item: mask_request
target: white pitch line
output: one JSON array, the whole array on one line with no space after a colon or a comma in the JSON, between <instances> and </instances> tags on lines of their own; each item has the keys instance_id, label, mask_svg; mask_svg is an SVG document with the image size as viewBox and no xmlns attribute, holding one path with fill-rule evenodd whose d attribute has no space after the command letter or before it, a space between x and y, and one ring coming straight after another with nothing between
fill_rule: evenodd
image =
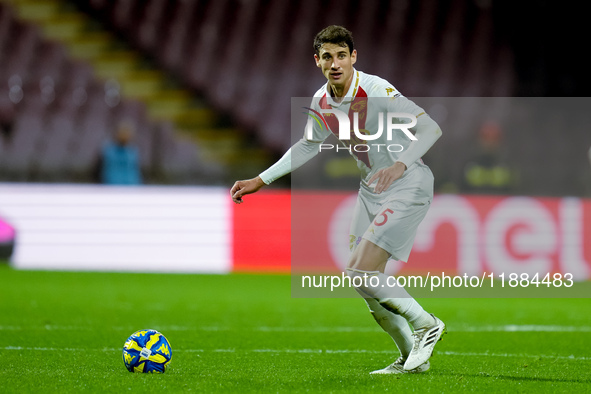
<instances>
[{"instance_id":1,"label":"white pitch line","mask_svg":"<svg viewBox=\"0 0 591 394\"><path fill-rule=\"evenodd\" d=\"M239 350L229 348L227 349L179 349L175 352L200 353L205 353L209 352L216 353L271 353L314 354L390 354L395 353L391 350L342 349L261 349ZM464 352L443 351L435 353L441 355L471 357L492 357L515 358L532 358L557 359L571 361L591 361L591 357L577 356L572 355L568 356L553 355L535 354L502 353L486 352ZM119 352L123 350L116 348L99 348L95 349L77 348L34 347L7 346L5 347L0 347L0 350L47 351L62 351L83 352L87 351L108 352Z\"/></svg>"},{"instance_id":2,"label":"white pitch line","mask_svg":"<svg viewBox=\"0 0 591 394\"><path fill-rule=\"evenodd\" d=\"M591 332L591 327L587 326L569 326L547 325L504 325L502 326L480 326L472 327L468 326L464 327L458 327L452 330L454 331L459 332Z\"/></svg>"},{"instance_id":3,"label":"white pitch line","mask_svg":"<svg viewBox=\"0 0 591 394\"><path fill-rule=\"evenodd\" d=\"M121 349L109 348L93 349L71 348L66 348L44 347L33 347L11 346L1 347L0 350L15 350L38 351L72 351L76 352L87 351L122 351Z\"/></svg>"},{"instance_id":4,"label":"white pitch line","mask_svg":"<svg viewBox=\"0 0 591 394\"><path fill-rule=\"evenodd\" d=\"M489 325L487 326L468 326L448 327L449 331L454 332L591 332L591 326L569 326L547 325L507 325L495 326ZM294 327L258 327L254 328L255 331L274 332L381 332L382 330L377 327L340 327L304 327L300 328ZM216 331L210 328L211 331Z\"/></svg>"},{"instance_id":5,"label":"white pitch line","mask_svg":"<svg viewBox=\"0 0 591 394\"><path fill-rule=\"evenodd\" d=\"M591 326L570 326L548 325L488 325L486 326L452 326L448 327L449 331L454 332L472 332L476 333L483 332L553 332L561 333L576 332L591 332ZM378 327L351 327L341 326L327 327L323 326L311 327L278 327L260 326L248 328L243 326L242 331L275 332L317 332L319 333L326 332L330 333L341 332L347 333L382 332ZM0 326L0 331L14 331L37 330L58 331L62 330L67 331L82 331L94 329L94 326L70 326L47 325L43 326ZM230 331L235 329L230 327L210 326L157 326L158 331L208 331L212 332L221 331ZM110 327L114 330L124 330L132 332L134 329L127 327Z\"/></svg>"},{"instance_id":6,"label":"white pitch line","mask_svg":"<svg viewBox=\"0 0 591 394\"><path fill-rule=\"evenodd\" d=\"M591 361L591 357L579 356L570 355L570 356L549 355L537 354L520 354L506 353L476 352L463 352L445 351L440 352L436 352L436 354L440 354L454 356L492 357L527 358L533 358L556 359L564 360L583 361Z\"/></svg>"}]
</instances>

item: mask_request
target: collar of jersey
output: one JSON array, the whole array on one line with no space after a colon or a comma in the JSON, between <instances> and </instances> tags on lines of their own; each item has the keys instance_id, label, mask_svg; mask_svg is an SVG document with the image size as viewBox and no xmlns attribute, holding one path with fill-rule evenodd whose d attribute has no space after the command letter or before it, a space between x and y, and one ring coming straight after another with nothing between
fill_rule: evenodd
<instances>
[{"instance_id":1,"label":"collar of jersey","mask_svg":"<svg viewBox=\"0 0 591 394\"><path fill-rule=\"evenodd\" d=\"M327 103L332 107L339 107L342 105L346 105L351 103L357 92L359 85L360 76L358 71L355 69L353 69L354 73L354 81L349 88L343 99L340 103L335 102L330 94L328 82L326 87L327 95L326 93L327 99Z\"/></svg>"}]
</instances>

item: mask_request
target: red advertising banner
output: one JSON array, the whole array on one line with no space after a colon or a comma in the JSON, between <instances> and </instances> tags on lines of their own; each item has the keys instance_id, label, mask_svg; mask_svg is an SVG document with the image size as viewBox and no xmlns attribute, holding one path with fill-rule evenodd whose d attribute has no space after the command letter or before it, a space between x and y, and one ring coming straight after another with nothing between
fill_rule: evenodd
<instances>
[{"instance_id":1,"label":"red advertising banner","mask_svg":"<svg viewBox=\"0 0 591 394\"><path fill-rule=\"evenodd\" d=\"M577 198L555 198L437 195L428 213L419 228L408 263L390 262L390 273L411 274L441 273L478 275L484 272L524 273L549 272L571 273L576 280L591 279L591 201ZM248 196L244 204L234 207L233 231L234 237L234 271L256 270L282 272L292 269L299 271L336 272L345 267L349 253L349 225L356 198L355 194L339 192L268 192L258 195Z\"/></svg>"},{"instance_id":2,"label":"red advertising banner","mask_svg":"<svg viewBox=\"0 0 591 394\"><path fill-rule=\"evenodd\" d=\"M291 200L289 191L268 192L263 190L255 195L244 197L244 203L239 205L233 204L233 263L234 271L245 272L257 271L280 272L289 272L291 257Z\"/></svg>"}]
</instances>

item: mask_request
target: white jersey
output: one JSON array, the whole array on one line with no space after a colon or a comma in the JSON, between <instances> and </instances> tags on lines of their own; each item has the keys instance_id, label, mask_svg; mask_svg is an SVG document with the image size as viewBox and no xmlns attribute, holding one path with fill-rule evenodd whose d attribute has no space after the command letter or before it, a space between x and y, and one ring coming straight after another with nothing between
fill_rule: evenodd
<instances>
[{"instance_id":1,"label":"white jersey","mask_svg":"<svg viewBox=\"0 0 591 394\"><path fill-rule=\"evenodd\" d=\"M427 116L424 110L413 102L405 97L389 82L379 77L354 70L352 83L348 91L340 102L334 101L328 90L328 82L315 93L310 114L315 114L317 119L322 115L323 122L309 120L309 125L304 135L305 140L316 143L323 142L332 134L339 138L339 126L336 115L322 111L326 109L337 109L349 115L351 129L349 140L339 140L340 145L339 150L347 149L355 159L361 172L362 186L368 187L367 182L376 171L393 165L409 146L412 140L400 129L394 129L388 139L387 126L387 113L403 113L417 116ZM380 116L382 119L382 131L380 136L374 140L361 140L355 137L354 129L354 112L358 113L358 128L361 134L376 136L380 129ZM419 158L413 163L407 163L408 168L403 177L393 184L401 183L402 179L411 175L416 166L423 166ZM410 123L410 118L401 117L394 119L392 123ZM313 127L310 134L309 127Z\"/></svg>"},{"instance_id":2,"label":"white jersey","mask_svg":"<svg viewBox=\"0 0 591 394\"><path fill-rule=\"evenodd\" d=\"M361 193L375 196L376 204L394 200L405 201L417 204L429 204L433 195L433 176L429 168L421 162L421 158L441 135L440 127L417 105L400 94L393 85L381 78L354 70L352 85L340 102L335 102L328 92L328 83L316 92L308 112L310 116L302 138L292 146L280 160L259 175L265 184L269 184L278 178L298 168L320 152L322 148L331 145L322 143L332 134L339 137L339 122L346 126L342 131L346 138L339 138L338 148L349 151L356 161L361 173ZM373 186L367 183L377 171L391 166L398 161L404 163L407 168L401 178L397 179L385 192L378 195L373 194ZM414 135L407 129L403 131L402 126L416 120L416 127L412 128ZM388 133L388 123L399 124ZM396 115L389 119L388 113ZM362 137L357 137L355 130Z\"/></svg>"}]
</instances>

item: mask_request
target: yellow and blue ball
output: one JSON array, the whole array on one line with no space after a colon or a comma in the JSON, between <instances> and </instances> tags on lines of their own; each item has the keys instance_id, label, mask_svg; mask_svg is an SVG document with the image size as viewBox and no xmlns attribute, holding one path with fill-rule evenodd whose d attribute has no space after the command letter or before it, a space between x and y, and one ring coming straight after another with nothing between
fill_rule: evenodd
<instances>
[{"instance_id":1,"label":"yellow and blue ball","mask_svg":"<svg viewBox=\"0 0 591 394\"><path fill-rule=\"evenodd\" d=\"M172 350L169 342L161 333L155 330L150 329L137 331L130 336L125 343L123 349L123 360L126 367L130 372L157 373L164 373L172 357Z\"/></svg>"}]
</instances>

